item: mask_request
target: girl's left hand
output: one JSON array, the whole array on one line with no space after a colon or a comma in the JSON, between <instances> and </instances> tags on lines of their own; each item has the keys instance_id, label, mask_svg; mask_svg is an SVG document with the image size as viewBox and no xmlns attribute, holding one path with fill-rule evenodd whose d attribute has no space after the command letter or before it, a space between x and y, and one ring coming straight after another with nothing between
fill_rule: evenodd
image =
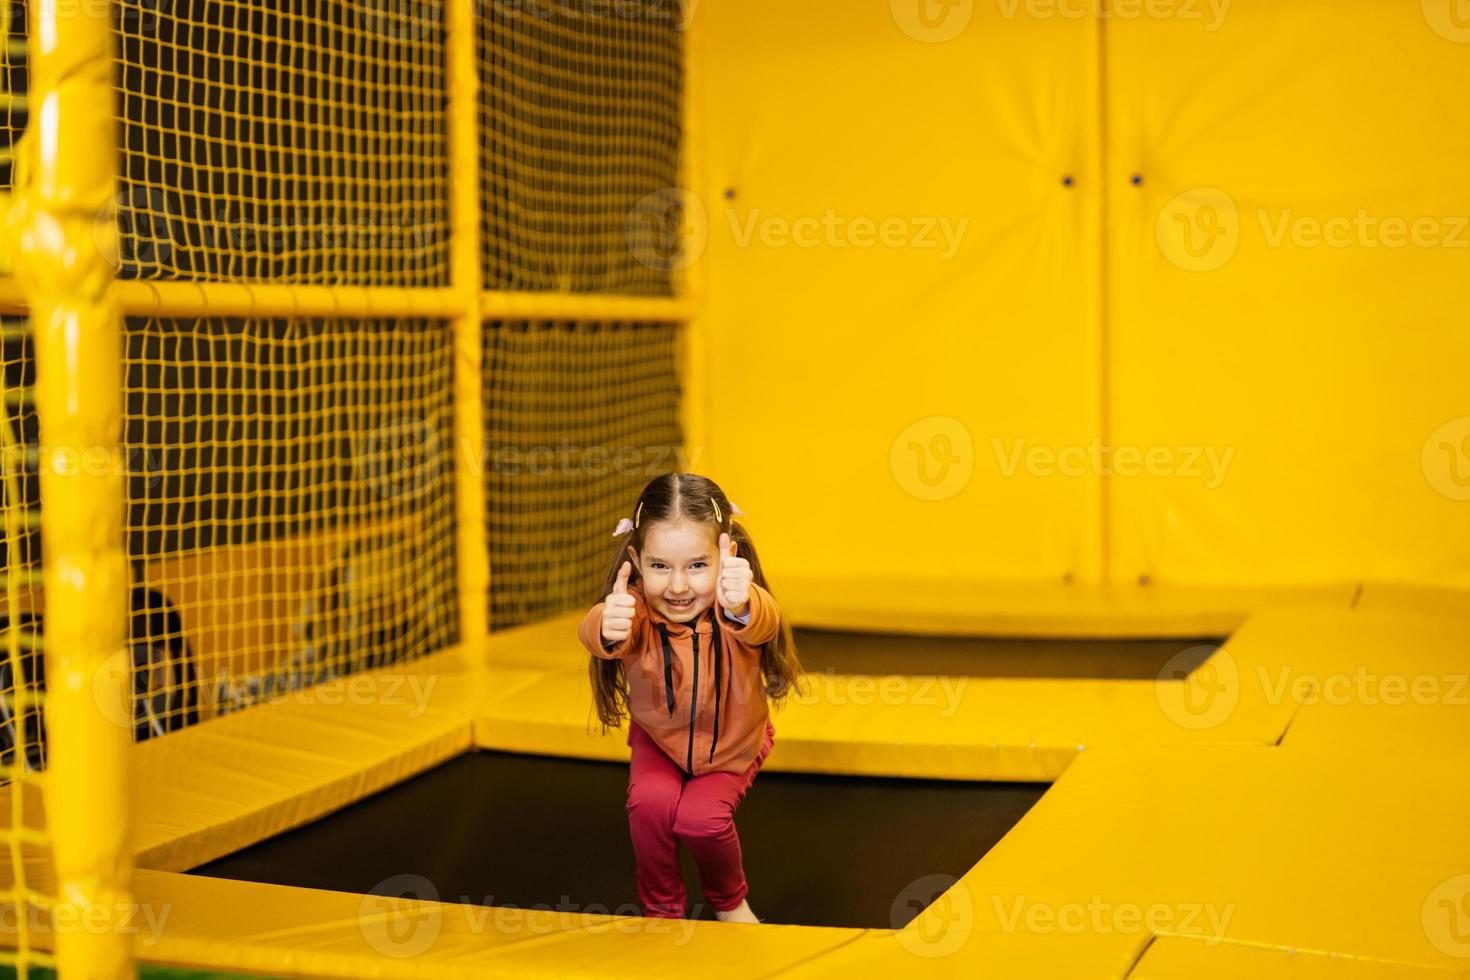
<instances>
[{"instance_id":1,"label":"girl's left hand","mask_svg":"<svg viewBox=\"0 0 1470 980\"><path fill-rule=\"evenodd\" d=\"M743 614L749 600L750 586L754 578L748 560L736 555L737 546L728 533L722 533L719 539L720 561L717 591L719 603L733 614Z\"/></svg>"}]
</instances>

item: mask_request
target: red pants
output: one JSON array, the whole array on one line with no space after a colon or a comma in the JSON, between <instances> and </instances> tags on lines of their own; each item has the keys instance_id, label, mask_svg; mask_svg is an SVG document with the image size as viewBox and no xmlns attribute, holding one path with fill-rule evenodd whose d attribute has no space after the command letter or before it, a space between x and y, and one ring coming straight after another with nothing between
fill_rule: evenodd
<instances>
[{"instance_id":1,"label":"red pants","mask_svg":"<svg viewBox=\"0 0 1470 980\"><path fill-rule=\"evenodd\" d=\"M646 917L680 917L685 914L686 896L679 855L679 840L689 847L699 869L703 893L715 910L726 911L740 906L748 890L742 867L741 850L732 815L772 747L775 730L768 721L766 736L756 759L744 773L714 772L688 777L636 723L630 723L629 744L632 750L627 804L631 837L637 863L637 889Z\"/></svg>"}]
</instances>

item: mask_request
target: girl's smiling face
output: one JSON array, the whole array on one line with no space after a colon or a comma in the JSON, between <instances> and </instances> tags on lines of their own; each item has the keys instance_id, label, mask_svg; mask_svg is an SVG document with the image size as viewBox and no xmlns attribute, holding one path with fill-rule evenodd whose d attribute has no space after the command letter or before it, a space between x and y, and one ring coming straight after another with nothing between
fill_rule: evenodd
<instances>
[{"instance_id":1,"label":"girl's smiling face","mask_svg":"<svg viewBox=\"0 0 1470 980\"><path fill-rule=\"evenodd\" d=\"M629 545L629 553L638 568L645 599L667 619L683 623L692 622L710 608L715 599L718 580L718 540L712 524L682 521L661 521L650 525L645 533L641 555Z\"/></svg>"}]
</instances>

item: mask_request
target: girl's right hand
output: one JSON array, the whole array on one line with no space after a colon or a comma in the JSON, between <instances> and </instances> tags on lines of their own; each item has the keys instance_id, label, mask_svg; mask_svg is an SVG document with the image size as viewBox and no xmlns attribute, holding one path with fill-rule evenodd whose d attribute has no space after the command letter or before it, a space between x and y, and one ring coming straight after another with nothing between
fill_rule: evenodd
<instances>
[{"instance_id":1,"label":"girl's right hand","mask_svg":"<svg viewBox=\"0 0 1470 980\"><path fill-rule=\"evenodd\" d=\"M631 633L636 611L637 599L628 590L627 585L632 569L631 562L625 560L619 570L618 576L611 592L605 599L602 613L601 636L605 644L614 645L628 638Z\"/></svg>"}]
</instances>

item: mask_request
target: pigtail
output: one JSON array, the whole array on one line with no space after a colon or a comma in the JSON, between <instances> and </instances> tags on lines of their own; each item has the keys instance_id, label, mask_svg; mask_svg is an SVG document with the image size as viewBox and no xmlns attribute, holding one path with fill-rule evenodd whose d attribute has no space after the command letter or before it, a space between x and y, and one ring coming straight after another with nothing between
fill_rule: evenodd
<instances>
[{"instance_id":1,"label":"pigtail","mask_svg":"<svg viewBox=\"0 0 1470 980\"><path fill-rule=\"evenodd\" d=\"M622 660L589 656L588 670L592 689L594 708L603 731L618 728L629 715L627 706L628 687ZM631 534L618 536L619 544L609 563L597 601L601 602L611 593L622 565L628 558L627 548L638 531ZM635 564L628 582L630 587L639 582L638 568Z\"/></svg>"}]
</instances>

